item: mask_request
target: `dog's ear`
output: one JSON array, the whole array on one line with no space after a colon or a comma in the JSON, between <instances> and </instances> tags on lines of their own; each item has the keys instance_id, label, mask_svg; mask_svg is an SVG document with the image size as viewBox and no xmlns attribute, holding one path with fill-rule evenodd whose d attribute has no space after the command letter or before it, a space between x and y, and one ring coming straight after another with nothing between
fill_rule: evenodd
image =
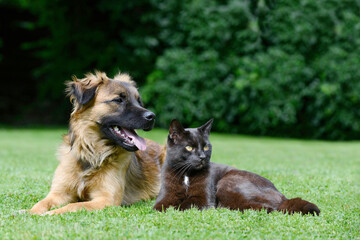
<instances>
[{"instance_id":1,"label":"dog's ear","mask_svg":"<svg viewBox=\"0 0 360 240\"><path fill-rule=\"evenodd\" d=\"M169 131L169 135L168 138L175 143L175 144L179 142L179 141L184 135L185 134L185 130L181 124L177 119L173 119L170 125Z\"/></svg>"},{"instance_id":2,"label":"dog's ear","mask_svg":"<svg viewBox=\"0 0 360 240\"><path fill-rule=\"evenodd\" d=\"M209 135L210 134L211 126L212 128L213 119L211 119L203 125L198 128L198 130L199 130L206 135Z\"/></svg>"},{"instance_id":3,"label":"dog's ear","mask_svg":"<svg viewBox=\"0 0 360 240\"><path fill-rule=\"evenodd\" d=\"M72 98L74 98L78 104L83 105L87 104L88 103L94 98L97 87L97 86L88 87L81 82L76 80L73 80L75 81L69 83L68 86L69 86L67 91L69 96ZM73 79L77 79L75 78L73 77Z\"/></svg>"},{"instance_id":4,"label":"dog's ear","mask_svg":"<svg viewBox=\"0 0 360 240\"><path fill-rule=\"evenodd\" d=\"M85 78L81 79L79 79L74 76L72 78L73 81L69 81L66 83L67 89L66 87L66 92L70 99L73 103L76 111L88 104L93 100L96 94L96 91L100 84L105 83L103 82L108 80L108 79L105 73L100 72L96 71L94 75L90 73L85 75Z\"/></svg>"}]
</instances>

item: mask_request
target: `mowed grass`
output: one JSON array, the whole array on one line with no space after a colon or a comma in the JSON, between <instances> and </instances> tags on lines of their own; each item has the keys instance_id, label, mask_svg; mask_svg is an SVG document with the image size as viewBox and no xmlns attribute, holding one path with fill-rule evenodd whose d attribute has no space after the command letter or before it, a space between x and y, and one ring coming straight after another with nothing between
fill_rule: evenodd
<instances>
[{"instance_id":1,"label":"mowed grass","mask_svg":"<svg viewBox=\"0 0 360 240\"><path fill-rule=\"evenodd\" d=\"M226 164L257 173L271 180L279 190L289 198L300 197L317 204L321 210L320 217L304 216L299 214L287 215L277 212L269 213L248 210L244 212L232 211L225 209L212 209L204 211L192 210L181 212L172 209L165 213L161 213L151 210L155 200L140 202L130 207L109 207L100 211L88 212L84 211L54 216L36 216L17 214L18 210L30 208L48 193L57 161L55 155L57 147L61 141L61 136L67 129L1 129L0 137L0 239L234 239L245 238L268 239L307 239L311 238L334 239L360 239L360 194L359 190L360 170L360 142L329 142L249 137L211 133L213 148L212 161ZM161 143L165 142L167 132L160 129L140 134Z\"/></svg>"}]
</instances>

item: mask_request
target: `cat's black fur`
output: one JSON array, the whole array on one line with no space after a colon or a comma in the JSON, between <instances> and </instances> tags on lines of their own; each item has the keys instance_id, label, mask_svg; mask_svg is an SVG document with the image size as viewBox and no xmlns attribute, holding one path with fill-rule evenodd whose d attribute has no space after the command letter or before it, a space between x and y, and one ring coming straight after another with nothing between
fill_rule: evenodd
<instances>
[{"instance_id":1,"label":"cat's black fur","mask_svg":"<svg viewBox=\"0 0 360 240\"><path fill-rule=\"evenodd\" d=\"M178 120L174 119L171 123L167 143L167 150L166 159L162 169L161 184L161 188L154 207L157 211L163 211L172 206L178 209L183 210L193 207L201 209L212 207L224 207L237 210L254 209L258 210L265 209L269 212L276 210L291 213L296 212L315 214L319 215L320 211L316 205L299 198L289 199L279 192L269 180L251 172L244 171L228 166L216 163L210 162L212 150L212 146L209 140L209 136L212 124L212 119L199 128L190 128L184 129Z\"/></svg>"}]
</instances>

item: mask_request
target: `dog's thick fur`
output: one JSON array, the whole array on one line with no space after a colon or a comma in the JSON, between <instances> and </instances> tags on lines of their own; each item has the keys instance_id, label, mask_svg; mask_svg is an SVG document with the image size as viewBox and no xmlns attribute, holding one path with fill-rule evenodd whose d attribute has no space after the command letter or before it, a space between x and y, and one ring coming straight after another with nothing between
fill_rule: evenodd
<instances>
[{"instance_id":1,"label":"dog's thick fur","mask_svg":"<svg viewBox=\"0 0 360 240\"><path fill-rule=\"evenodd\" d=\"M162 146L146 138L146 151L138 151L137 147L118 138L111 128L115 125L131 130L136 129L152 130L155 115L142 107L141 99L134 83L128 75L120 74L111 79L107 77L105 73L95 72L95 74L88 74L81 80L73 76L73 81L67 82L67 91L74 106L70 119L69 132L64 138L63 142L58 151L59 164L55 172L50 192L44 199L40 201L29 211L33 214L57 214L76 211L81 209L92 210L102 209L107 206L128 205L139 201L153 198L159 193L160 179L160 169L165 157L165 151ZM49 209L68 204L60 208L50 211Z\"/></svg>"}]
</instances>

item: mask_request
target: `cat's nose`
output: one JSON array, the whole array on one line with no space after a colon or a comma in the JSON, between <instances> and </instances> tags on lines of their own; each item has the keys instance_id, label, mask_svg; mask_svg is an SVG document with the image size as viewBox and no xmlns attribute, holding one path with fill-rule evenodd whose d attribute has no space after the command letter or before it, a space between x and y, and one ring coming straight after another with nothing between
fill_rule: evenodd
<instances>
[{"instance_id":1,"label":"cat's nose","mask_svg":"<svg viewBox=\"0 0 360 240\"><path fill-rule=\"evenodd\" d=\"M203 161L206 157L204 153L203 153L199 155L200 160L203 162Z\"/></svg>"}]
</instances>

